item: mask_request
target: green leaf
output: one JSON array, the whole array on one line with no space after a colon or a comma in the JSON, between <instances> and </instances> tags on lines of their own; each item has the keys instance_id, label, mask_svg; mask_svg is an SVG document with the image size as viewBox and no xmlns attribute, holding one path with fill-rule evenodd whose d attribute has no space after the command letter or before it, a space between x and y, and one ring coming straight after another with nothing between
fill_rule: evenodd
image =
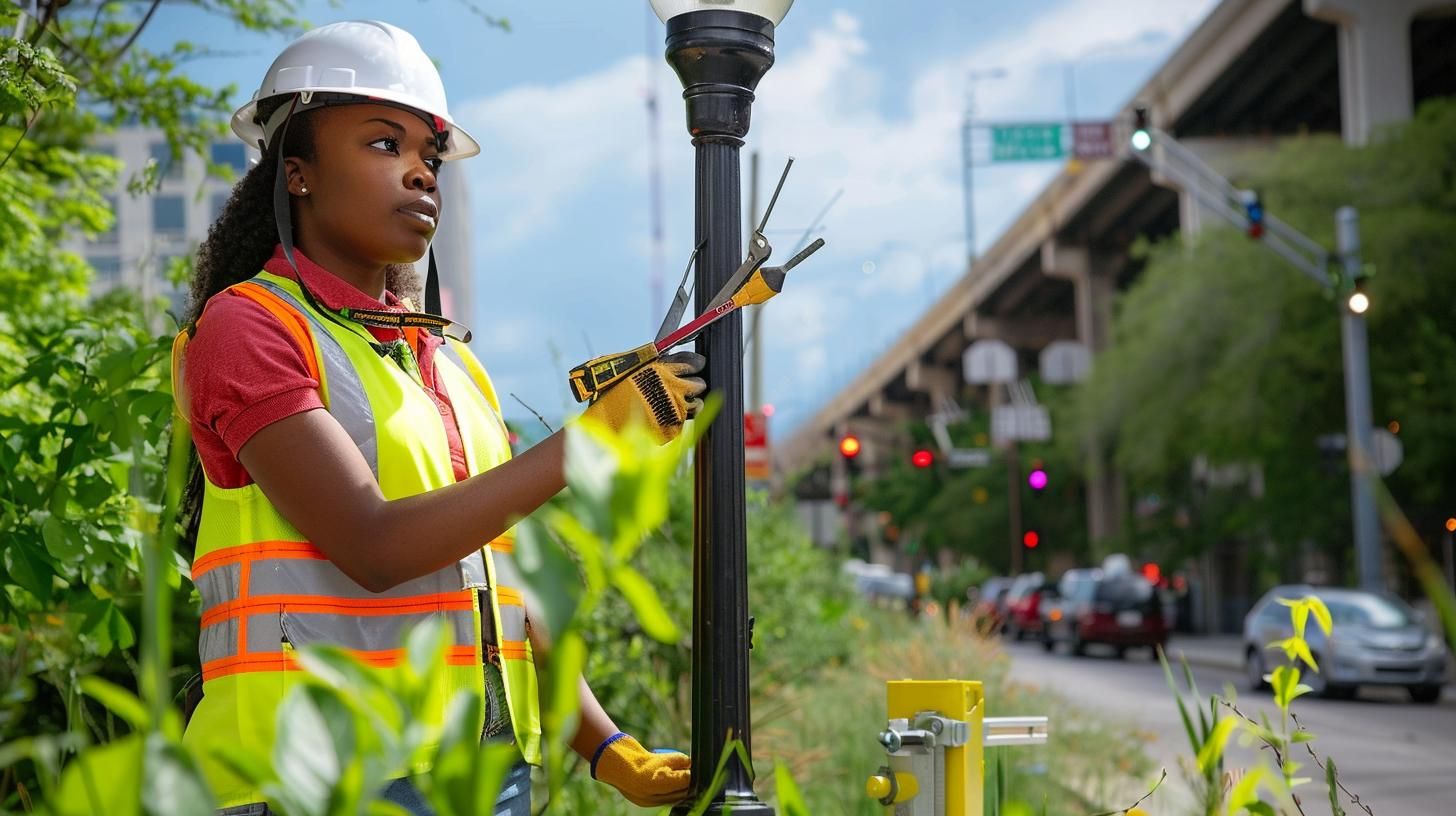
<instances>
[{"instance_id":1,"label":"green leaf","mask_svg":"<svg viewBox=\"0 0 1456 816\"><path fill-rule=\"evenodd\" d=\"M312 695L305 693L305 687L299 686L287 694L277 713L277 734L272 753L272 763L278 774L281 785L295 797L303 811L296 816L323 816L328 813L332 789L342 773L342 764L329 731L329 724Z\"/></svg>"},{"instance_id":2,"label":"green leaf","mask_svg":"<svg viewBox=\"0 0 1456 816\"><path fill-rule=\"evenodd\" d=\"M1291 742L1296 744L1314 741L1316 735L1311 732L1304 730L1296 730L1290 737Z\"/></svg>"},{"instance_id":3,"label":"green leaf","mask_svg":"<svg viewBox=\"0 0 1456 816\"><path fill-rule=\"evenodd\" d=\"M144 731L150 727L150 717L144 704L135 694L99 676L82 677L78 684L83 692L99 702L110 711L123 719L136 731Z\"/></svg>"},{"instance_id":4,"label":"green leaf","mask_svg":"<svg viewBox=\"0 0 1456 816\"><path fill-rule=\"evenodd\" d=\"M131 734L105 745L85 749L65 769L53 804L58 816L92 816L105 813L109 816L140 816L141 788L143 772L143 744L141 734Z\"/></svg>"},{"instance_id":5,"label":"green leaf","mask_svg":"<svg viewBox=\"0 0 1456 816\"><path fill-rule=\"evenodd\" d=\"M622 566L613 571L613 582L631 606L637 619L647 634L660 642L671 643L678 641L681 636L678 629L664 608L655 588L638 572L630 567Z\"/></svg>"},{"instance_id":6,"label":"green leaf","mask_svg":"<svg viewBox=\"0 0 1456 816\"><path fill-rule=\"evenodd\" d=\"M1311 595L1304 598L1309 608L1313 613L1320 628L1327 637L1332 633L1333 623L1331 614L1325 603L1317 596Z\"/></svg>"},{"instance_id":7,"label":"green leaf","mask_svg":"<svg viewBox=\"0 0 1456 816\"><path fill-rule=\"evenodd\" d=\"M146 816L188 816L211 813L217 806L193 758L179 744L169 741L160 732L147 735L145 746L145 774L142 787L142 800Z\"/></svg>"},{"instance_id":8,"label":"green leaf","mask_svg":"<svg viewBox=\"0 0 1456 816\"><path fill-rule=\"evenodd\" d=\"M43 604L51 600L53 592L53 579L56 573L50 563L36 553L32 545L22 540L13 543L5 549L10 561L10 578L19 586L27 591Z\"/></svg>"},{"instance_id":9,"label":"green leaf","mask_svg":"<svg viewBox=\"0 0 1456 816\"><path fill-rule=\"evenodd\" d=\"M1332 816L1347 816L1340 804L1337 772L1334 758L1326 758L1325 777Z\"/></svg>"},{"instance_id":10,"label":"green leaf","mask_svg":"<svg viewBox=\"0 0 1456 816\"><path fill-rule=\"evenodd\" d=\"M781 813L785 816L810 816L810 812L805 804L801 793L793 778L788 766L781 761L775 761L775 775L776 795Z\"/></svg>"},{"instance_id":11,"label":"green leaf","mask_svg":"<svg viewBox=\"0 0 1456 816\"><path fill-rule=\"evenodd\" d=\"M84 544L79 541L74 531L68 529L68 525L53 515L48 517L42 525L42 534L48 553L61 562L65 563L81 556L84 552Z\"/></svg>"},{"instance_id":12,"label":"green leaf","mask_svg":"<svg viewBox=\"0 0 1456 816\"><path fill-rule=\"evenodd\" d=\"M547 631L555 633L564 632L575 614L579 600L581 580L575 564L560 545L554 540L541 520L535 517L528 517L517 526L517 539L514 553L515 563L526 583L533 587L549 587L552 591L536 593L538 602L529 612L543 616Z\"/></svg>"},{"instance_id":13,"label":"green leaf","mask_svg":"<svg viewBox=\"0 0 1456 816\"><path fill-rule=\"evenodd\" d=\"M1277 816L1270 810L1259 810L1261 804L1258 799L1257 790L1267 771L1265 766L1259 765L1247 769L1244 774L1229 792L1227 799L1226 813L1232 816L1244 811L1254 812L1266 816ZM1262 806L1267 809L1267 805Z\"/></svg>"},{"instance_id":14,"label":"green leaf","mask_svg":"<svg viewBox=\"0 0 1456 816\"><path fill-rule=\"evenodd\" d=\"M1199 750L1197 756L1197 763L1201 771L1206 774L1214 767L1221 757L1229 739L1239 722L1232 718L1225 718L1217 723Z\"/></svg>"}]
</instances>

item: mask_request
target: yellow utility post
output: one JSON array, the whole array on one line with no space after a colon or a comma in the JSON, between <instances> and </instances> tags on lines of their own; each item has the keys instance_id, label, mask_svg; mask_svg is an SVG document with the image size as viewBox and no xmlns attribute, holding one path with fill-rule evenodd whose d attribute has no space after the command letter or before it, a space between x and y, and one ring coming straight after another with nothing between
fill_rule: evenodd
<instances>
[{"instance_id":1,"label":"yellow utility post","mask_svg":"<svg viewBox=\"0 0 1456 816\"><path fill-rule=\"evenodd\" d=\"M984 748L993 746L1045 744L1047 736L1047 717L986 718L982 684L977 681L928 681L902 680L887 682L887 727L878 738L888 755L888 763L867 781L866 794L886 806L886 816L983 816Z\"/></svg>"}]
</instances>

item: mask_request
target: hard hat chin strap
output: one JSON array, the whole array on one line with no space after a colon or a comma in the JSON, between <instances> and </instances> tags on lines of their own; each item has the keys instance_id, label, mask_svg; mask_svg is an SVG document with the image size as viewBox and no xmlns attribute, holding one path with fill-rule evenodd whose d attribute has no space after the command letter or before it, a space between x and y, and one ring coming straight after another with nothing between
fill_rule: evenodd
<instances>
[{"instance_id":1,"label":"hard hat chin strap","mask_svg":"<svg viewBox=\"0 0 1456 816\"><path fill-rule=\"evenodd\" d=\"M440 315L442 308L436 260L432 242L429 251L429 260L425 288L425 313L366 310L346 310L347 316L359 323L386 328L420 327L468 343L472 335L469 329ZM326 313L332 311L323 308L309 289L300 272L295 253L291 217L291 196L289 192L286 165L283 154L287 131L300 97L295 94L290 102L275 141L278 156L276 166L273 199L276 230L284 255L294 272L301 289L314 307Z\"/></svg>"}]
</instances>

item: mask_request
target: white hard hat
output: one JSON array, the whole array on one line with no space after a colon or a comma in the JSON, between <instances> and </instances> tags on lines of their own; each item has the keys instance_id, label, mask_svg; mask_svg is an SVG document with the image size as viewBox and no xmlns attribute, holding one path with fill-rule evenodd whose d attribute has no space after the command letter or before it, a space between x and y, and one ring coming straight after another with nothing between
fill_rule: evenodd
<instances>
[{"instance_id":1,"label":"white hard hat","mask_svg":"<svg viewBox=\"0 0 1456 816\"><path fill-rule=\"evenodd\" d=\"M393 25L377 21L350 21L329 24L308 32L284 48L268 70L253 98L233 115L231 125L234 132L249 145L260 146L271 140L284 116L276 115L267 123L259 121L259 104L273 98L300 93L298 111L310 108L315 95L345 94L383 103L407 107L423 115L438 132L448 132L449 137L439 156L443 160L466 158L479 153L479 145L449 114L443 85L436 68L411 34Z\"/></svg>"}]
</instances>

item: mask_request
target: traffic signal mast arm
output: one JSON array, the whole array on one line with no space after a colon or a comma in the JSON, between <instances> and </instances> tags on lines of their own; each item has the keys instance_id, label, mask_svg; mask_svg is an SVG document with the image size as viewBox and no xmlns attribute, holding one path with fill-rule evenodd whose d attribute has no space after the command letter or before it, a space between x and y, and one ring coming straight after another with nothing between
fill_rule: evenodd
<instances>
[{"instance_id":1,"label":"traffic signal mast arm","mask_svg":"<svg viewBox=\"0 0 1456 816\"><path fill-rule=\"evenodd\" d=\"M1249 230L1251 224L1246 206L1245 191L1240 191L1191 150L1166 133L1156 128L1148 127L1149 148L1132 150L1134 156L1154 171L1163 174L1196 199L1200 204L1241 229ZM1327 267L1333 255L1317 242L1265 211L1262 215L1263 233L1261 240L1271 249L1323 287L1333 291L1335 285L1328 274ZM1161 148L1162 157L1151 155L1151 148Z\"/></svg>"}]
</instances>

